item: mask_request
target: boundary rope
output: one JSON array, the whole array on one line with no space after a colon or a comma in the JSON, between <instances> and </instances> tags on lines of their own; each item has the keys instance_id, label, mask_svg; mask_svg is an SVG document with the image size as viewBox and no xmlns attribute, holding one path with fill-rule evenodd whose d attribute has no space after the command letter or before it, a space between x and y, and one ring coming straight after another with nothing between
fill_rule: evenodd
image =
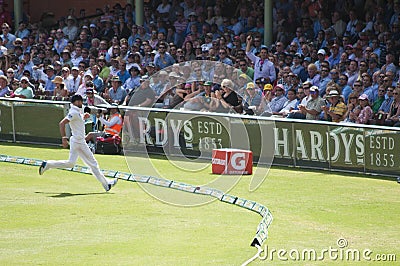
<instances>
[{"instance_id":1,"label":"boundary rope","mask_svg":"<svg viewBox=\"0 0 400 266\"><path fill-rule=\"evenodd\" d=\"M262 251L261 246L268 237L268 229L273 220L273 216L267 207L259 203L232 195L224 193L225 192L216 189L202 186L198 186L151 176L138 175L112 170L101 170L106 177L122 179L123 180L133 182L147 183L158 186L175 189L186 192L210 196L218 199L223 202L232 204L249 210L258 213L262 218L259 224L255 235L250 245L257 248L257 254L243 264L246 265L258 257ZM35 166L40 166L43 160L0 154L0 162L4 162ZM74 167L61 169L64 170L87 174L91 174L90 167L75 165Z\"/></svg>"}]
</instances>

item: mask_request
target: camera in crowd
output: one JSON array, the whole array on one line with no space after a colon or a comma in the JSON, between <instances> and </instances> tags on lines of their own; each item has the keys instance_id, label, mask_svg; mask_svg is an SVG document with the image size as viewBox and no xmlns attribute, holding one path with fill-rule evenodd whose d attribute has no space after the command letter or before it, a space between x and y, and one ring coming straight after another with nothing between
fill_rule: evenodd
<instances>
[{"instance_id":1,"label":"camera in crowd","mask_svg":"<svg viewBox=\"0 0 400 266\"><path fill-rule=\"evenodd\" d=\"M88 106L84 107L84 109L85 114L86 113L95 114L105 114L105 115L109 114L109 109L105 108L102 106Z\"/></svg>"}]
</instances>

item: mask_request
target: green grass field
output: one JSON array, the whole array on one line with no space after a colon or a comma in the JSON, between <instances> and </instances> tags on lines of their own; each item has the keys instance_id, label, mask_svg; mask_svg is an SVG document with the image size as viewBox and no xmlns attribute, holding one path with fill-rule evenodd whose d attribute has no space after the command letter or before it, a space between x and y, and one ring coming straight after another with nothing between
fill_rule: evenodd
<instances>
[{"instance_id":1,"label":"green grass field","mask_svg":"<svg viewBox=\"0 0 400 266\"><path fill-rule=\"evenodd\" d=\"M102 187L92 176L59 170L52 170L39 177L37 167L5 163L0 163L1 192L0 197L0 265L239 265L255 254L256 249L249 246L254 236L261 217L253 212L218 201L198 207L177 207L163 203L144 192L136 183L122 181L108 193L104 193ZM358 175L273 167L265 181L256 192L248 192L249 177L243 177L230 194L258 202L268 207L274 216L266 243L269 250L314 249L318 251L331 247L337 249L337 240L342 237L348 241L348 248L362 250L371 249L373 259L377 253L397 255L397 264L400 259L400 186L392 179L366 177ZM39 146L26 146L1 143L0 153L39 159L67 159L69 150ZM366 262L332 261L326 254L325 261L280 261L275 253L274 260L257 260L251 265L377 265L376 261ZM102 169L129 171L123 156L96 155ZM173 171L167 162L155 157L154 162L165 171ZM208 175L211 169L206 169L197 178ZM397 265L396 262L380 262L379 265ZM194 176L189 176L186 183L195 182ZM181 182L184 176L176 172Z\"/></svg>"}]
</instances>

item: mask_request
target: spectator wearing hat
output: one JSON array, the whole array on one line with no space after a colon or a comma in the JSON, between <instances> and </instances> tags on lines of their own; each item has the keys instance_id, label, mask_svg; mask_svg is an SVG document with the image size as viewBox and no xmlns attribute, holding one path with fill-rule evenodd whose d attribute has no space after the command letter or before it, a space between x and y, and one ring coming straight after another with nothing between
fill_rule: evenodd
<instances>
[{"instance_id":1,"label":"spectator wearing hat","mask_svg":"<svg viewBox=\"0 0 400 266\"><path fill-rule=\"evenodd\" d=\"M268 83L264 85L262 89L262 94L263 98L260 105L259 110L260 115L263 116L271 116L272 114L269 103L270 103L273 96L273 86L270 84Z\"/></svg>"},{"instance_id":2,"label":"spectator wearing hat","mask_svg":"<svg viewBox=\"0 0 400 266\"><path fill-rule=\"evenodd\" d=\"M13 44L15 48L17 46L22 48L22 39L18 37L14 40Z\"/></svg>"},{"instance_id":3,"label":"spectator wearing hat","mask_svg":"<svg viewBox=\"0 0 400 266\"><path fill-rule=\"evenodd\" d=\"M62 66L60 61L58 60L54 60L53 64L55 72L56 77L57 76L61 76L62 74Z\"/></svg>"},{"instance_id":4,"label":"spectator wearing hat","mask_svg":"<svg viewBox=\"0 0 400 266\"><path fill-rule=\"evenodd\" d=\"M346 104L341 101L341 97L338 91L334 89L332 89L326 97L330 103L329 107L326 105L322 106L322 110L324 111L324 120L334 122L340 122L344 120L347 109Z\"/></svg>"},{"instance_id":5,"label":"spectator wearing hat","mask_svg":"<svg viewBox=\"0 0 400 266\"><path fill-rule=\"evenodd\" d=\"M95 91L93 82L88 81L86 85L87 88L86 89L85 96L86 94L86 104L87 106L91 106L108 105L107 101L105 101L105 99L98 95L96 89ZM92 113L96 113L98 112L94 112Z\"/></svg>"},{"instance_id":6,"label":"spectator wearing hat","mask_svg":"<svg viewBox=\"0 0 400 266\"><path fill-rule=\"evenodd\" d=\"M288 99L285 96L285 90L283 85L281 84L277 84L274 89L275 93L275 94L272 98L269 104L272 112L272 114L276 115L279 114L285 103Z\"/></svg>"},{"instance_id":7,"label":"spectator wearing hat","mask_svg":"<svg viewBox=\"0 0 400 266\"><path fill-rule=\"evenodd\" d=\"M20 87L20 83L18 79L16 79L12 81L13 82L8 85L8 86L10 90L10 92L3 97L8 97L13 98L15 97L14 92Z\"/></svg>"},{"instance_id":8,"label":"spectator wearing hat","mask_svg":"<svg viewBox=\"0 0 400 266\"><path fill-rule=\"evenodd\" d=\"M240 95L244 95L245 93L247 83L248 83L253 80L251 79L250 78L250 77L243 73L240 73L237 82L237 86L238 90L237 91ZM255 89L260 92L263 91L259 89L259 86L254 85L257 87Z\"/></svg>"},{"instance_id":9,"label":"spectator wearing hat","mask_svg":"<svg viewBox=\"0 0 400 266\"><path fill-rule=\"evenodd\" d=\"M318 70L320 70L321 62L324 62L325 60L326 55L326 51L323 49L319 49L317 53L317 56L318 60L313 63L316 65L316 66Z\"/></svg>"},{"instance_id":10,"label":"spectator wearing hat","mask_svg":"<svg viewBox=\"0 0 400 266\"><path fill-rule=\"evenodd\" d=\"M132 53L134 52L129 52L129 53L126 58L126 68L128 71L132 68L130 67L134 67L138 68L139 72L141 69L140 65L141 59L141 54L138 52ZM138 61L139 63L139 64L137 63ZM135 58L136 57L138 58Z\"/></svg>"},{"instance_id":11,"label":"spectator wearing hat","mask_svg":"<svg viewBox=\"0 0 400 266\"><path fill-rule=\"evenodd\" d=\"M80 74L79 76L79 71L78 67L72 67L70 73L71 71L71 75L69 75L67 79L64 79L65 83L66 81L66 86L69 91L69 94L72 95L76 93L83 80L83 76L82 78Z\"/></svg>"},{"instance_id":12,"label":"spectator wearing hat","mask_svg":"<svg viewBox=\"0 0 400 266\"><path fill-rule=\"evenodd\" d=\"M11 91L9 87L7 85L8 81L6 76L2 75L0 75L0 97L4 97L9 95Z\"/></svg>"},{"instance_id":13,"label":"spectator wearing hat","mask_svg":"<svg viewBox=\"0 0 400 266\"><path fill-rule=\"evenodd\" d=\"M111 88L106 89L104 95L103 93L103 98L110 103L114 103L121 104L123 103L127 94L126 90L122 88L122 83L119 77L119 76L116 75L111 78Z\"/></svg>"},{"instance_id":14,"label":"spectator wearing hat","mask_svg":"<svg viewBox=\"0 0 400 266\"><path fill-rule=\"evenodd\" d=\"M327 61L329 62L330 68L333 68L338 65L340 61L340 57L339 46L337 44L333 44L331 47L331 54L328 58Z\"/></svg>"},{"instance_id":15,"label":"spectator wearing hat","mask_svg":"<svg viewBox=\"0 0 400 266\"><path fill-rule=\"evenodd\" d=\"M261 78L256 79L255 83L257 88L261 91L262 91L264 90L264 86L267 84L271 84L269 83L268 83L266 78L260 77Z\"/></svg>"},{"instance_id":16,"label":"spectator wearing hat","mask_svg":"<svg viewBox=\"0 0 400 266\"><path fill-rule=\"evenodd\" d=\"M77 90L75 94L78 94L84 97L87 89L87 85L89 81L93 83L93 75L89 72L86 73L85 72L82 78L82 81Z\"/></svg>"},{"instance_id":17,"label":"spectator wearing hat","mask_svg":"<svg viewBox=\"0 0 400 266\"><path fill-rule=\"evenodd\" d=\"M113 40L111 39L116 38L118 39L117 33L113 28L113 22L111 19L107 18L101 20L103 26L100 31L100 35L104 38L108 40Z\"/></svg>"},{"instance_id":18,"label":"spectator wearing hat","mask_svg":"<svg viewBox=\"0 0 400 266\"><path fill-rule=\"evenodd\" d=\"M66 87L65 89L65 84L63 78L60 76L56 76L52 81L55 85L54 91L53 94L54 97L67 97L68 95L68 91Z\"/></svg>"},{"instance_id":19,"label":"spectator wearing hat","mask_svg":"<svg viewBox=\"0 0 400 266\"><path fill-rule=\"evenodd\" d=\"M358 97L359 103L359 108L360 110L358 115L356 119L356 123L359 124L367 124L370 119L372 119L373 115L373 112L370 106L368 96L365 94L363 94Z\"/></svg>"},{"instance_id":20,"label":"spectator wearing hat","mask_svg":"<svg viewBox=\"0 0 400 266\"><path fill-rule=\"evenodd\" d=\"M252 37L249 35L246 40L246 54L249 59L254 63L254 80L256 80L261 77L266 78L268 82L272 84L275 80L276 79L276 75L275 68L272 62L268 60L267 55L268 57L268 49L266 48L262 48L259 54L259 57L251 53L250 50L252 42Z\"/></svg>"},{"instance_id":21,"label":"spectator wearing hat","mask_svg":"<svg viewBox=\"0 0 400 266\"><path fill-rule=\"evenodd\" d=\"M27 77L30 83L29 82L29 86L33 88L34 90L35 86L34 83L36 82L32 77L31 73L29 71L25 70L23 73L23 77Z\"/></svg>"},{"instance_id":22,"label":"spectator wearing hat","mask_svg":"<svg viewBox=\"0 0 400 266\"><path fill-rule=\"evenodd\" d=\"M19 84L20 84L20 87L14 91L14 94L13 94L15 98L31 99L35 96L33 90L29 85L30 83L28 78L26 77L22 77Z\"/></svg>"},{"instance_id":23,"label":"spectator wearing hat","mask_svg":"<svg viewBox=\"0 0 400 266\"><path fill-rule=\"evenodd\" d=\"M212 49L212 46L213 34L208 32L204 34L204 42L201 46L203 52L205 50L208 51L211 47Z\"/></svg>"},{"instance_id":24,"label":"spectator wearing hat","mask_svg":"<svg viewBox=\"0 0 400 266\"><path fill-rule=\"evenodd\" d=\"M61 54L61 59L60 59L62 63L64 66L67 65L68 65L71 69L74 65L71 60L71 54L69 50L68 49L64 49L62 53Z\"/></svg>"},{"instance_id":25,"label":"spectator wearing hat","mask_svg":"<svg viewBox=\"0 0 400 266\"><path fill-rule=\"evenodd\" d=\"M201 26L199 22L197 21L198 15L196 14L197 13L193 11L189 13L187 19L188 17L188 22L185 33L187 37L187 35L191 34L189 33L197 35L195 37L195 38L199 37L199 31L201 30ZM194 40L193 38L192 41Z\"/></svg>"},{"instance_id":26,"label":"spectator wearing hat","mask_svg":"<svg viewBox=\"0 0 400 266\"><path fill-rule=\"evenodd\" d=\"M217 106L216 99L212 97L215 96L212 92L212 81L208 81L203 83L201 82L196 85L197 89L187 95L185 98L184 108L189 110L204 111L212 111L213 105Z\"/></svg>"},{"instance_id":27,"label":"spectator wearing hat","mask_svg":"<svg viewBox=\"0 0 400 266\"><path fill-rule=\"evenodd\" d=\"M63 67L62 67L61 71L61 75L63 79L67 86L67 80L71 73L69 72L71 72L69 68L70 67L65 66Z\"/></svg>"},{"instance_id":28,"label":"spectator wearing hat","mask_svg":"<svg viewBox=\"0 0 400 266\"><path fill-rule=\"evenodd\" d=\"M300 53L296 53L293 57L293 62L291 66L290 65L291 72L292 72L297 75L300 75L301 72L304 71L304 67L302 65L302 60L303 58L301 54Z\"/></svg>"},{"instance_id":29,"label":"spectator wearing hat","mask_svg":"<svg viewBox=\"0 0 400 266\"><path fill-rule=\"evenodd\" d=\"M6 71L6 76L8 81L7 82L8 85L12 83L16 78L15 77L15 73L14 69L10 67L10 69L9 67Z\"/></svg>"},{"instance_id":30,"label":"spectator wearing hat","mask_svg":"<svg viewBox=\"0 0 400 266\"><path fill-rule=\"evenodd\" d=\"M78 27L74 24L76 24L76 21L74 17L70 15L67 18L66 26L62 29L64 34L68 39L68 40L73 41L76 39L78 32Z\"/></svg>"},{"instance_id":31,"label":"spectator wearing hat","mask_svg":"<svg viewBox=\"0 0 400 266\"><path fill-rule=\"evenodd\" d=\"M100 69L100 71L98 75L104 81L108 80L107 79L110 75L110 69L107 65L106 60L104 56L100 56L97 60L97 63Z\"/></svg>"},{"instance_id":32,"label":"spectator wearing hat","mask_svg":"<svg viewBox=\"0 0 400 266\"><path fill-rule=\"evenodd\" d=\"M246 84L245 91L245 95L243 101L243 107L245 114L253 115L256 114L260 114L261 112L261 107L262 95L260 91L258 90L253 82L249 82Z\"/></svg>"},{"instance_id":33,"label":"spectator wearing hat","mask_svg":"<svg viewBox=\"0 0 400 266\"><path fill-rule=\"evenodd\" d=\"M132 90L140 86L140 71L137 67L133 66L129 69L129 72L130 76L123 85L123 87L128 93Z\"/></svg>"},{"instance_id":34,"label":"spectator wearing hat","mask_svg":"<svg viewBox=\"0 0 400 266\"><path fill-rule=\"evenodd\" d=\"M89 30L88 34L90 41L91 39L92 45L93 47L93 40L96 39L100 40L102 36L101 37L99 29L96 25L96 24L91 23L89 26Z\"/></svg>"},{"instance_id":35,"label":"spectator wearing hat","mask_svg":"<svg viewBox=\"0 0 400 266\"><path fill-rule=\"evenodd\" d=\"M326 104L325 100L320 97L318 87L314 86L312 86L309 90L309 91L311 98L312 99L308 100L306 105L301 104L297 107L299 107L299 112L304 115L305 115L305 119L310 120L317 120L319 116L322 111L322 106L325 106ZM302 117L291 116L293 115L288 115L288 117L293 118L300 118Z\"/></svg>"},{"instance_id":36,"label":"spectator wearing hat","mask_svg":"<svg viewBox=\"0 0 400 266\"><path fill-rule=\"evenodd\" d=\"M44 88L46 95L53 95L55 87L55 85L52 81L56 78L54 68L52 65L48 65L45 69L45 73L47 76L47 80L45 83Z\"/></svg>"},{"instance_id":37,"label":"spectator wearing hat","mask_svg":"<svg viewBox=\"0 0 400 266\"><path fill-rule=\"evenodd\" d=\"M122 130L123 126L123 118L119 112L119 109L117 104L113 103L112 105L107 104L107 108L109 111L109 115L107 121L104 117L104 115L105 114L97 112L96 117L100 121L103 126L104 124L104 131L89 132L85 137L86 142L92 141L95 142L97 141L97 137L104 137L104 138L112 136L119 136Z\"/></svg>"}]
</instances>

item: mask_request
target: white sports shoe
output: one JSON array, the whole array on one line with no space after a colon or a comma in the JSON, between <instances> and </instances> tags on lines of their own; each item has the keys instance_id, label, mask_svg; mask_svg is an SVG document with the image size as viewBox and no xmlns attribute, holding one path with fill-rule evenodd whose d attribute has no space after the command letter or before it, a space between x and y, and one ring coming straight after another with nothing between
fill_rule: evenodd
<instances>
[{"instance_id":1,"label":"white sports shoe","mask_svg":"<svg viewBox=\"0 0 400 266\"><path fill-rule=\"evenodd\" d=\"M106 188L105 189L106 192L110 191L112 187L113 187L117 184L118 180L118 178L116 178L112 180L108 183Z\"/></svg>"},{"instance_id":2,"label":"white sports shoe","mask_svg":"<svg viewBox=\"0 0 400 266\"><path fill-rule=\"evenodd\" d=\"M46 168L47 162L45 161L44 160L39 168L39 174L42 175L43 175L43 174L47 169Z\"/></svg>"}]
</instances>

